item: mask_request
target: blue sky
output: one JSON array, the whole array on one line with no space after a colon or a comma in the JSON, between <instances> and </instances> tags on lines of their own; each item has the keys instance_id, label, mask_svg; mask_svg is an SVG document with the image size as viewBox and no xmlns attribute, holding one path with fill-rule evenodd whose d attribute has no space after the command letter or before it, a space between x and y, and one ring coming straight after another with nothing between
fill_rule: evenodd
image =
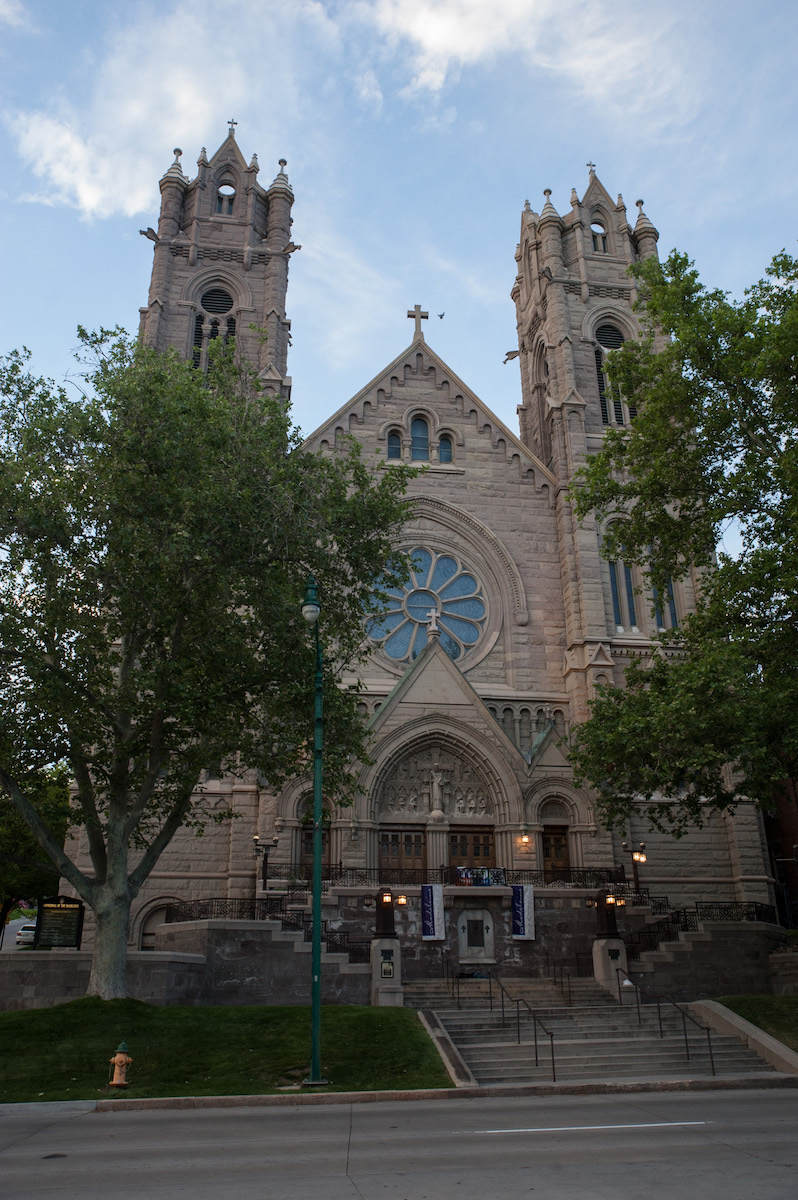
<instances>
[{"instance_id":1,"label":"blue sky","mask_svg":"<svg viewBox=\"0 0 798 1200\"><path fill-rule=\"evenodd\" d=\"M760 276L775 251L795 249L798 170L796 105L798 6L794 0L661 0L350 0L338 3L315 0L165 0L113 6L96 0L0 0L0 90L4 277L1 350L27 344L39 372L59 378L72 371L76 324L137 327L139 306L146 301L153 246L137 230L157 223L159 180L179 145L189 175L203 145L211 154L224 139L231 116L245 158L257 151L266 187L284 156L295 192L293 239L304 247L292 257L288 309L293 325L294 418L308 433L409 344L413 327L404 314L417 302L431 313L426 339L513 429L519 394L518 363L501 364L516 342L512 287L521 211L526 197L539 212L546 186L558 211L568 211L571 186L584 193L589 159L612 197L621 191L633 221L638 197L660 232L661 254L676 246L694 256L705 282L737 293Z\"/></svg>"}]
</instances>

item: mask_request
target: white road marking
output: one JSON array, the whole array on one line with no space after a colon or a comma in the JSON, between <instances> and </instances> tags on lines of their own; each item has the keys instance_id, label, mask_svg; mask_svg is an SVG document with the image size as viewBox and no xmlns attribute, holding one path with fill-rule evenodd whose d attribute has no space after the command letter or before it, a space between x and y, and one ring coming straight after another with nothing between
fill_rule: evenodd
<instances>
[{"instance_id":1,"label":"white road marking","mask_svg":"<svg viewBox=\"0 0 798 1200\"><path fill-rule=\"evenodd\" d=\"M512 1129L496 1129L472 1131L477 1134L508 1134L531 1133L547 1133L573 1131L607 1130L616 1129L621 1130L672 1127L699 1126L709 1124L704 1121L681 1121L679 1122L667 1122L636 1124L621 1124L561 1127L547 1127Z\"/></svg>"}]
</instances>

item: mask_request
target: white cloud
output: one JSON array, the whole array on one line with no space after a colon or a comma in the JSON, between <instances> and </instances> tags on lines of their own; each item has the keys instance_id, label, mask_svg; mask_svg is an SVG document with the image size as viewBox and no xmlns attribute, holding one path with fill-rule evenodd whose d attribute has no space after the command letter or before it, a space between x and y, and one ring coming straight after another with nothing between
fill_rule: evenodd
<instances>
[{"instance_id":1,"label":"white cloud","mask_svg":"<svg viewBox=\"0 0 798 1200\"><path fill-rule=\"evenodd\" d=\"M381 34L397 45L404 43L410 45L410 91L439 94L466 68L492 65L499 56L519 56L539 75L549 74L566 79L578 93L619 108L650 111L667 106L667 119L683 120L690 112L690 90L682 18L680 38L671 37L677 20L662 6L650 6L619 0L609 7L603 0L455 0L374 0L359 7L360 17L372 21Z\"/></svg>"},{"instance_id":2,"label":"white cloud","mask_svg":"<svg viewBox=\"0 0 798 1200\"><path fill-rule=\"evenodd\" d=\"M30 24L28 14L21 0L0 0L0 22L15 27L26 27Z\"/></svg>"},{"instance_id":3,"label":"white cloud","mask_svg":"<svg viewBox=\"0 0 798 1200\"><path fill-rule=\"evenodd\" d=\"M297 265L291 284L292 308L307 325L303 337L312 341L333 374L347 369L375 334L389 323L391 314L401 307L399 288L389 270L381 271L370 264L358 245L335 231L331 226L325 208L308 206L302 221L314 230L312 242L302 250L303 262Z\"/></svg>"},{"instance_id":4,"label":"white cloud","mask_svg":"<svg viewBox=\"0 0 798 1200\"><path fill-rule=\"evenodd\" d=\"M364 106L377 115L381 112L383 104L383 95L376 75L373 69L367 68L356 77L355 83L358 96Z\"/></svg>"},{"instance_id":5,"label":"white cloud","mask_svg":"<svg viewBox=\"0 0 798 1200\"><path fill-rule=\"evenodd\" d=\"M138 13L129 24L116 27L101 50L83 101L54 98L37 110L18 112L7 118L22 157L44 185L39 201L75 205L84 216L130 215L151 209L156 192L153 183L171 163L169 151L176 143L186 147L186 173L193 174L193 156L208 136L224 140L227 120L234 115L244 126L248 117L261 128L267 113L269 127L286 130L302 110L302 89L298 77L306 59L322 43L326 51L336 53L337 31L319 0L294 0L290 6L263 5L253 0L227 0L222 21L218 4L206 0L180 0L165 11ZM84 80L72 87L62 79L61 88L78 95Z\"/></svg>"}]
</instances>

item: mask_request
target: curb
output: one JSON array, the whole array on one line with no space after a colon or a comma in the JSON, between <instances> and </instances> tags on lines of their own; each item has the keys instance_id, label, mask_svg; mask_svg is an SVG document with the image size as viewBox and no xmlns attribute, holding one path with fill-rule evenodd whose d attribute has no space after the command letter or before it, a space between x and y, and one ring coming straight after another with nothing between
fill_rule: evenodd
<instances>
[{"instance_id":1,"label":"curb","mask_svg":"<svg viewBox=\"0 0 798 1200\"><path fill-rule=\"evenodd\" d=\"M747 1089L798 1088L798 1076L778 1073L763 1075L746 1075L712 1078L614 1081L585 1081L581 1083L473 1086L411 1091L336 1092L280 1095L175 1097L97 1100L94 1112L134 1111L164 1109L187 1110L241 1107L273 1107L336 1104L357 1104L429 1100L482 1099L498 1097L524 1097L574 1095L606 1095L655 1092L740 1090Z\"/></svg>"}]
</instances>

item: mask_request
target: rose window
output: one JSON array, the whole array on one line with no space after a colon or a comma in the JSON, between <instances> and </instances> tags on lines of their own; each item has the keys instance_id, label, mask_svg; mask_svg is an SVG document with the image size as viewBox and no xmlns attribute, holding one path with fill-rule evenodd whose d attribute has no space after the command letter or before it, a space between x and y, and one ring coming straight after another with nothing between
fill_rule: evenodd
<instances>
[{"instance_id":1,"label":"rose window","mask_svg":"<svg viewBox=\"0 0 798 1200\"><path fill-rule=\"evenodd\" d=\"M454 661L476 646L483 632L487 610L482 588L472 572L452 555L418 547L411 551L411 570L409 578L403 586L386 589L387 600L383 613L374 619L368 634L390 658L400 662L411 662L426 645L429 625L433 613L440 632L442 646Z\"/></svg>"}]
</instances>

